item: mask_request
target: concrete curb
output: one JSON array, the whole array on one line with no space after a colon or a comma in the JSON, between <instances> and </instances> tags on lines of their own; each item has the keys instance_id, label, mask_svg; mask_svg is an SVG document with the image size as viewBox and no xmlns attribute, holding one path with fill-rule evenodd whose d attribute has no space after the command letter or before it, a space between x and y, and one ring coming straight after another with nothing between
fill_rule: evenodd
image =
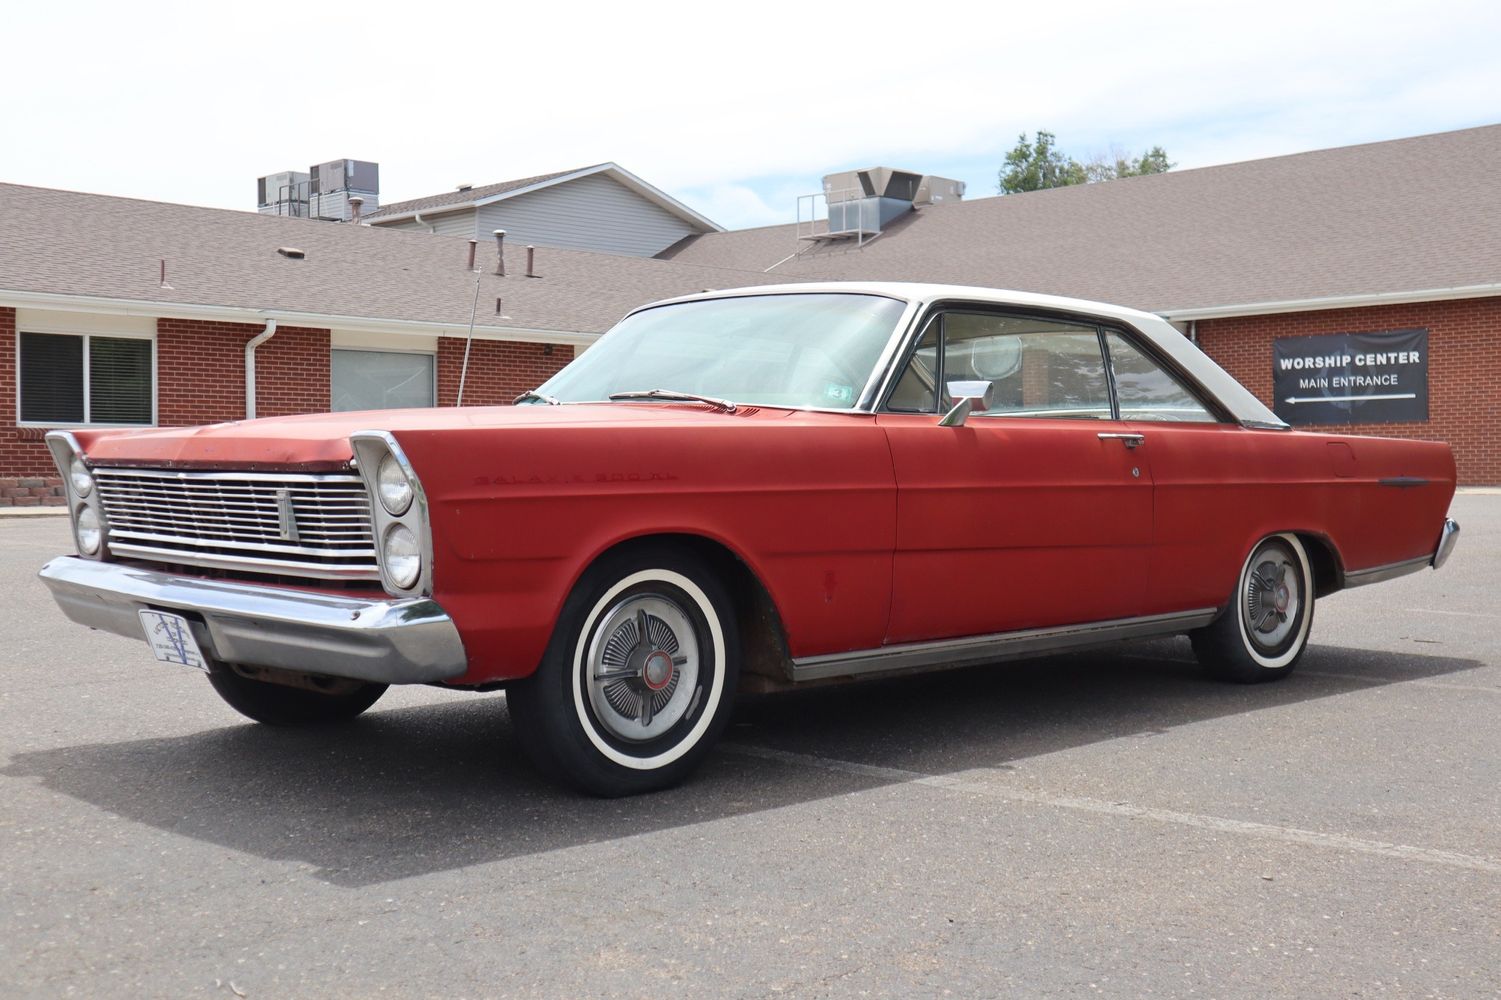
<instances>
[{"instance_id":1,"label":"concrete curb","mask_svg":"<svg viewBox=\"0 0 1501 1000\"><path fill-rule=\"evenodd\" d=\"M69 512L66 506L52 506L50 507L0 507L0 518L13 517L26 518L24 517L68 516Z\"/></svg>"}]
</instances>

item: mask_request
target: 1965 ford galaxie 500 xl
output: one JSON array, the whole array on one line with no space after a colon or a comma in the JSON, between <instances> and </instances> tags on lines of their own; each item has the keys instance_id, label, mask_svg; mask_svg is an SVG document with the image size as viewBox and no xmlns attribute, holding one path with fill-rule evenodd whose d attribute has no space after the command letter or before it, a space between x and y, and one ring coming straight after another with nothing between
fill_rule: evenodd
<instances>
[{"instance_id":1,"label":"1965 ford galaxie 500 xl","mask_svg":"<svg viewBox=\"0 0 1501 1000\"><path fill-rule=\"evenodd\" d=\"M1446 515L1456 478L1445 444L1294 432L1164 320L1098 303L973 288L895 284L821 284L712 292L638 309L559 374L511 406L326 414L182 429L52 432L47 440L66 482L78 554L52 559L40 574L73 621L146 641L159 659L200 667L230 706L264 724L306 724L353 718L396 682L506 691L520 745L544 770L588 792L624 795L678 782L702 759L726 723L735 691L1001 660L1125 638L1186 633L1207 671L1242 683L1287 677L1307 646L1316 597L1443 563L1458 535Z\"/></svg>"}]
</instances>

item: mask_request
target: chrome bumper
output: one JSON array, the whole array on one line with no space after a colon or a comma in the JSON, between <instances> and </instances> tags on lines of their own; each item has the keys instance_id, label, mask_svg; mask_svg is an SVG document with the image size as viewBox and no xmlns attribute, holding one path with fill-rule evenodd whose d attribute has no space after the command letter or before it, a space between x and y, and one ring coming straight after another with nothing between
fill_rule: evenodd
<instances>
[{"instance_id":1,"label":"chrome bumper","mask_svg":"<svg viewBox=\"0 0 1501 1000\"><path fill-rule=\"evenodd\" d=\"M1435 569L1441 568L1447 560L1457 542L1460 528L1456 521L1446 518L1440 537L1438 545L1431 561L1431 566Z\"/></svg>"},{"instance_id":2,"label":"chrome bumper","mask_svg":"<svg viewBox=\"0 0 1501 1000\"><path fill-rule=\"evenodd\" d=\"M176 576L125 565L64 556L49 561L38 573L65 614L79 624L145 641L138 611L148 608L186 613L203 653L222 661L385 683L423 683L446 680L464 673L468 663L457 628L436 602L425 598L360 598L290 590L254 584Z\"/></svg>"}]
</instances>

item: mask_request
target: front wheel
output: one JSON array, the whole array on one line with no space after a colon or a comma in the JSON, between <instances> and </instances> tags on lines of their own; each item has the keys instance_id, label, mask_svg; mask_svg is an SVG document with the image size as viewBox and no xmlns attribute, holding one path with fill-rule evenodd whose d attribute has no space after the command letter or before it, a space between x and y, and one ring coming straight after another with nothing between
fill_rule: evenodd
<instances>
[{"instance_id":1,"label":"front wheel","mask_svg":"<svg viewBox=\"0 0 1501 1000\"><path fill-rule=\"evenodd\" d=\"M667 787L681 781L698 765L726 724L738 677L740 653L733 606L727 592L703 562L687 553L663 547L637 550L607 557L586 573L567 600L539 669L532 677L508 687L507 698L522 750L544 771L588 793L603 796L628 795Z\"/></svg>"},{"instance_id":2,"label":"front wheel","mask_svg":"<svg viewBox=\"0 0 1501 1000\"><path fill-rule=\"evenodd\" d=\"M1229 606L1214 623L1189 635L1199 663L1212 675L1245 684L1279 679L1290 674L1306 648L1314 611L1313 575L1304 545L1294 534L1278 534L1263 539L1252 551L1244 565Z\"/></svg>"}]
</instances>

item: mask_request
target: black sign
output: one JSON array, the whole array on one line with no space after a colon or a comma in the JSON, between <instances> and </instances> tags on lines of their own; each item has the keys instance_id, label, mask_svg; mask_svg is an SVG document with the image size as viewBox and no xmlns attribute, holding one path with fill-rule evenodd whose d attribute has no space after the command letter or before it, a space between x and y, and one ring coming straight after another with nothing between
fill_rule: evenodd
<instances>
[{"instance_id":1,"label":"black sign","mask_svg":"<svg viewBox=\"0 0 1501 1000\"><path fill-rule=\"evenodd\" d=\"M1428 420L1428 332L1425 328L1375 333L1356 333L1277 339L1274 343L1273 376L1275 414L1291 424L1348 424L1390 422L1424 422Z\"/></svg>"}]
</instances>

